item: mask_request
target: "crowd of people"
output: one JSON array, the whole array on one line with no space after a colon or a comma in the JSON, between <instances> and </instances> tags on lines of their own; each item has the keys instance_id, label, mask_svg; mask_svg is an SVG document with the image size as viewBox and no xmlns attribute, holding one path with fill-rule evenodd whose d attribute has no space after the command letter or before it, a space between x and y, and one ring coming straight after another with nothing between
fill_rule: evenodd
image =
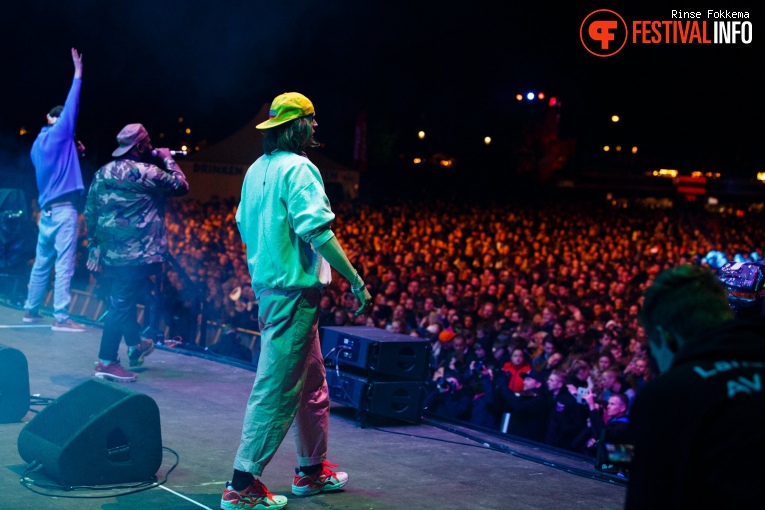
<instances>
[{"instance_id":1,"label":"crowd of people","mask_svg":"<svg viewBox=\"0 0 765 510\"><path fill-rule=\"evenodd\" d=\"M348 280L337 275L323 291L319 307L321 326L365 325L429 339L432 345L429 385L425 406L428 413L526 437L577 452L596 455L601 431L611 418L613 400L624 401L626 416L637 392L656 373L638 317L642 293L660 271L686 263L706 265L709 251L724 253L730 261L739 253L763 252L755 234L762 229L760 214L742 216L702 209L673 209L581 201L539 201L535 204L392 203L382 207L361 203L341 203L333 206L338 215L332 227L374 296L374 307L370 315L353 317L357 304ZM231 327L256 330L258 305L253 293L244 250L234 219L238 199L178 200L167 205L168 246L176 263L166 268L163 296L164 320L180 333L189 332L199 310L208 320ZM527 405L536 392L545 393L543 410ZM544 426L528 426L531 418Z\"/></svg>"},{"instance_id":2,"label":"crowd of people","mask_svg":"<svg viewBox=\"0 0 765 510\"><path fill-rule=\"evenodd\" d=\"M712 250L724 251L732 261L735 254L762 250L755 242L761 219L759 215L743 217L700 210L694 212L586 203L460 205L446 202L434 204L399 203L380 208L370 205L346 203L335 205L338 215L333 228L372 291L375 305L367 317L353 317L356 303L347 280L337 276L323 292L320 305L321 325L366 325L432 340L431 391L427 400L428 412L500 430L506 412L516 421L524 413L514 412L513 394L524 394L522 374L531 370L543 374L543 386L549 389L551 375L574 393L576 423L564 439L544 439L564 448L590 453L594 452L587 434L592 432L591 408L607 409L611 394L625 395L629 406L637 391L654 372L645 337L637 321L642 292L660 270L686 263L706 265L705 255ZM166 272L165 308L167 322L177 323L180 317L189 317L195 299L200 299L206 319L239 328L257 329L257 304L252 291L243 246L235 227L236 198L202 202L189 199L169 203L167 214L169 248L178 264Z\"/></svg>"}]
</instances>

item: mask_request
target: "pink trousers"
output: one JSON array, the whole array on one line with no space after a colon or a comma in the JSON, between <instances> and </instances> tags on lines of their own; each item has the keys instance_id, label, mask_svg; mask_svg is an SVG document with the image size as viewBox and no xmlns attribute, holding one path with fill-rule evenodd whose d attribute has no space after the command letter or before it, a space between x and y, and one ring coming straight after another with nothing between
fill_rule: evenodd
<instances>
[{"instance_id":1,"label":"pink trousers","mask_svg":"<svg viewBox=\"0 0 765 510\"><path fill-rule=\"evenodd\" d=\"M246 409L241 439L233 468L259 476L272 458L294 421L294 435L298 466L308 466L322 463L326 459L329 416L329 400L325 371L318 333L318 306L321 292L317 289L305 289L301 291L268 290L259 296L259 320L261 332L261 353L254 384Z\"/></svg>"}]
</instances>

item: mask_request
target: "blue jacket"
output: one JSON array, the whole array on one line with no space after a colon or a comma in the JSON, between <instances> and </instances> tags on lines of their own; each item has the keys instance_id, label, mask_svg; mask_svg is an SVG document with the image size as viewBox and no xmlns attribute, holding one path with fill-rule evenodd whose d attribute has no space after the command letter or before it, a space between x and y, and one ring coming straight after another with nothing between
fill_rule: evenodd
<instances>
[{"instance_id":1,"label":"blue jacket","mask_svg":"<svg viewBox=\"0 0 765 510\"><path fill-rule=\"evenodd\" d=\"M84 192L84 186L74 138L75 127L79 108L79 99L82 80L74 78L62 112L55 124L43 127L32 146L31 157L35 169L37 185L39 191L38 204L43 209L48 203L72 193L72 200L79 200Z\"/></svg>"}]
</instances>

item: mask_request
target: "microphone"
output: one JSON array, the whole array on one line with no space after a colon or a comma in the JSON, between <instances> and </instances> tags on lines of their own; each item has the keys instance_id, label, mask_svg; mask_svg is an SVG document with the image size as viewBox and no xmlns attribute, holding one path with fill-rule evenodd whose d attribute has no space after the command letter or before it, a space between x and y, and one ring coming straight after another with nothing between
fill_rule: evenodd
<instances>
[{"instance_id":1,"label":"microphone","mask_svg":"<svg viewBox=\"0 0 765 510\"><path fill-rule=\"evenodd\" d=\"M172 156L177 155L183 155L183 156L187 155L187 151L183 150L175 151L177 150L171 150L169 151ZM156 149L153 149L151 153L153 157L157 157L158 153Z\"/></svg>"}]
</instances>

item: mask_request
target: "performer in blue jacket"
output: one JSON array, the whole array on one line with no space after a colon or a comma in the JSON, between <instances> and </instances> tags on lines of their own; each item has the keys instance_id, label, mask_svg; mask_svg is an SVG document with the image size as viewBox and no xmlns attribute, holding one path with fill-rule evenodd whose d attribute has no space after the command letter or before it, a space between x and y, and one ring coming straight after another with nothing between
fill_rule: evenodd
<instances>
[{"instance_id":1,"label":"performer in blue jacket","mask_svg":"<svg viewBox=\"0 0 765 510\"><path fill-rule=\"evenodd\" d=\"M84 186L78 156L78 147L74 137L82 79L82 55L72 47L71 52L74 68L74 78L65 104L51 109L47 115L48 126L43 127L32 146L31 157L34 166L39 193L38 202L41 211L35 261L31 272L23 322L35 323L42 320L38 310L46 292L51 268L55 267L54 296L54 321L52 327L53 331L82 332L86 327L71 320L68 311L71 300L70 284L73 273L77 243L78 212L77 207L84 193Z\"/></svg>"}]
</instances>

